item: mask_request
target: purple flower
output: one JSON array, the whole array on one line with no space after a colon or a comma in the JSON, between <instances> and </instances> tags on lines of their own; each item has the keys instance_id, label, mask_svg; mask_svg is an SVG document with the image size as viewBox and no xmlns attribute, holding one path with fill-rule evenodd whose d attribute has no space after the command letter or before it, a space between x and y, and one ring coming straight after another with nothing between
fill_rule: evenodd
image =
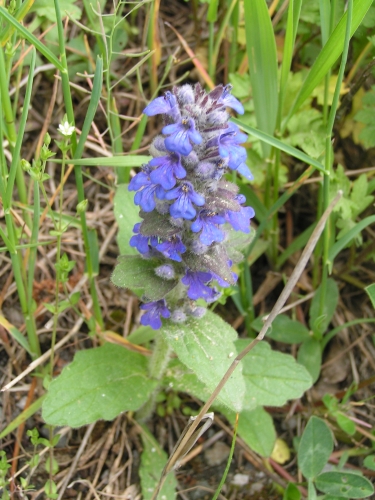
<instances>
[{"instance_id":1,"label":"purple flower","mask_svg":"<svg viewBox=\"0 0 375 500\"><path fill-rule=\"evenodd\" d=\"M176 235L157 245L156 249L162 253L165 257L169 258L178 262L182 261L180 254L186 252L186 247L182 242L180 237Z\"/></svg>"},{"instance_id":2,"label":"purple flower","mask_svg":"<svg viewBox=\"0 0 375 500\"><path fill-rule=\"evenodd\" d=\"M237 169L238 174L239 173L249 180L253 180L254 177L253 176L251 172L245 163L241 163Z\"/></svg>"},{"instance_id":3,"label":"purple flower","mask_svg":"<svg viewBox=\"0 0 375 500\"><path fill-rule=\"evenodd\" d=\"M160 300L143 304L139 307L143 310L147 311L141 318L141 324L145 326L149 325L152 329L157 330L162 326L162 322L160 316L165 318L169 318L171 314L166 306L166 302L163 298L162 300Z\"/></svg>"},{"instance_id":4,"label":"purple flower","mask_svg":"<svg viewBox=\"0 0 375 500\"><path fill-rule=\"evenodd\" d=\"M140 233L140 229L141 223L134 224L133 232L137 234L132 236L129 242L130 246L136 248L142 254L146 254L150 251L149 245L154 248L158 243L158 238L155 236L145 236Z\"/></svg>"},{"instance_id":5,"label":"purple flower","mask_svg":"<svg viewBox=\"0 0 375 500\"><path fill-rule=\"evenodd\" d=\"M128 189L130 191L137 191L141 188L149 183L150 179L150 175L151 169L149 164L147 164L142 166L142 171L136 174L131 180L129 184Z\"/></svg>"},{"instance_id":6,"label":"purple flower","mask_svg":"<svg viewBox=\"0 0 375 500\"><path fill-rule=\"evenodd\" d=\"M245 142L247 138L246 134L241 133L236 125L229 123L228 127L219 137L218 142L219 148L219 152L220 156L224 158L228 158L228 165L231 169L235 170L246 160L247 156L246 150L242 147L237 145Z\"/></svg>"},{"instance_id":7,"label":"purple flower","mask_svg":"<svg viewBox=\"0 0 375 500\"><path fill-rule=\"evenodd\" d=\"M239 114L244 114L244 109L242 105L235 97L231 95L231 91L233 87L231 84L227 84L229 85L224 86L223 91L221 96L218 100L218 102L222 103L224 106L229 107L233 109Z\"/></svg>"},{"instance_id":8,"label":"purple flower","mask_svg":"<svg viewBox=\"0 0 375 500\"><path fill-rule=\"evenodd\" d=\"M230 287L231 285L229 282L225 280L221 277L215 273L214 274L211 270L212 278L216 280L221 287L226 288ZM236 283L238 279L238 275L236 273L232 272L232 277L234 281L234 283ZM231 267L232 263L230 260L228 263L229 267Z\"/></svg>"},{"instance_id":9,"label":"purple flower","mask_svg":"<svg viewBox=\"0 0 375 500\"><path fill-rule=\"evenodd\" d=\"M157 98L150 102L148 106L142 112L148 116L154 116L158 114L166 114L171 115L174 120L178 120L180 118L180 114L176 98L170 91L166 91L164 96Z\"/></svg>"},{"instance_id":10,"label":"purple flower","mask_svg":"<svg viewBox=\"0 0 375 500\"><path fill-rule=\"evenodd\" d=\"M186 274L181 280L183 284L189 287L187 294L190 299L195 300L202 298L209 302L216 300L217 294L217 290L205 285L213 279L211 273L198 271L198 272L187 270Z\"/></svg>"},{"instance_id":11,"label":"purple flower","mask_svg":"<svg viewBox=\"0 0 375 500\"><path fill-rule=\"evenodd\" d=\"M154 158L150 161L149 165L158 167L150 173L150 180L156 184L160 184L165 190L168 190L175 186L176 182L176 179L181 179L186 177L186 171L183 167L180 160L180 155L177 153L172 153L172 154L165 156Z\"/></svg>"},{"instance_id":12,"label":"purple flower","mask_svg":"<svg viewBox=\"0 0 375 500\"><path fill-rule=\"evenodd\" d=\"M196 132L194 119L185 117L178 123L167 125L162 129L162 133L170 136L165 139L165 145L169 151L179 153L186 156L192 151L193 147L190 143L199 144L202 142L202 137L197 130Z\"/></svg>"},{"instance_id":13,"label":"purple flower","mask_svg":"<svg viewBox=\"0 0 375 500\"><path fill-rule=\"evenodd\" d=\"M197 232L202 231L199 237L201 242L205 245L210 245L214 242L219 242L224 241L225 233L218 228L217 224L225 224L225 218L219 215L215 212L211 212L207 210L201 210L198 215L197 219L192 223L191 228L192 232Z\"/></svg>"},{"instance_id":14,"label":"purple flower","mask_svg":"<svg viewBox=\"0 0 375 500\"><path fill-rule=\"evenodd\" d=\"M134 203L141 206L142 210L145 212L150 212L154 210L156 206L155 196L160 199L164 199L165 192L161 186L153 183L149 180L143 184L143 188L137 192L134 198Z\"/></svg>"},{"instance_id":15,"label":"purple flower","mask_svg":"<svg viewBox=\"0 0 375 500\"><path fill-rule=\"evenodd\" d=\"M196 214L196 210L193 206L193 203L198 206L203 206L205 202L204 198L200 195L194 191L193 185L188 181L183 182L177 187L169 191L165 195L165 199L170 200L176 199L176 201L171 205L170 210L170 214L175 218L182 218L190 220L193 219Z\"/></svg>"},{"instance_id":16,"label":"purple flower","mask_svg":"<svg viewBox=\"0 0 375 500\"><path fill-rule=\"evenodd\" d=\"M229 222L236 231L241 231L245 233L250 233L250 219L254 217L255 213L252 207L243 207L241 206L239 211L227 211L225 215L225 219ZM243 195L239 195L235 197L240 204L245 203L246 199Z\"/></svg>"}]
</instances>

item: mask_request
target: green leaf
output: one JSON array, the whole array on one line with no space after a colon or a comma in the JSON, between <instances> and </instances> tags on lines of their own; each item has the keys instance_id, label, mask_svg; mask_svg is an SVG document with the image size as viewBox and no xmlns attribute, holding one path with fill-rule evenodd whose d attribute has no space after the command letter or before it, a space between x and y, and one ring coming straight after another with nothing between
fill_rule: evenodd
<instances>
[{"instance_id":1,"label":"green leaf","mask_svg":"<svg viewBox=\"0 0 375 500\"><path fill-rule=\"evenodd\" d=\"M375 222L375 216L373 215L365 218L359 222L347 233L334 244L331 248L328 255L328 263L331 269L335 258L338 254L348 243L354 239L356 235L362 231L366 227Z\"/></svg>"},{"instance_id":2,"label":"green leaf","mask_svg":"<svg viewBox=\"0 0 375 500\"><path fill-rule=\"evenodd\" d=\"M239 420L238 433L250 448L264 457L268 457L272 452L276 436L275 430L271 416L262 407L258 407L252 410L241 410ZM203 401L207 401L211 392L197 377L194 373L188 372L186 367L181 364L179 360L175 359L170 362L163 383L175 391L187 392ZM235 413L223 405L214 403L214 407L228 418L229 421L233 424L235 420Z\"/></svg>"},{"instance_id":3,"label":"green leaf","mask_svg":"<svg viewBox=\"0 0 375 500\"><path fill-rule=\"evenodd\" d=\"M306 341L302 343L298 351L297 359L299 363L305 367L311 376L314 384L318 379L319 378L322 360L322 354L320 342L316 338L311 338Z\"/></svg>"},{"instance_id":4,"label":"green leaf","mask_svg":"<svg viewBox=\"0 0 375 500\"><path fill-rule=\"evenodd\" d=\"M243 370L243 374L246 384L246 394L244 404L244 408L251 410L258 406L281 406L285 404L287 400L300 397L305 391L311 387L311 377L303 366L297 363L292 356L272 350L267 342L261 342L242 360ZM240 352L248 345L249 341L241 339L236 342L237 351Z\"/></svg>"},{"instance_id":5,"label":"green leaf","mask_svg":"<svg viewBox=\"0 0 375 500\"><path fill-rule=\"evenodd\" d=\"M307 500L317 500L317 493L314 484L313 480L309 479L308 482L308 495Z\"/></svg>"},{"instance_id":6,"label":"green leaf","mask_svg":"<svg viewBox=\"0 0 375 500\"><path fill-rule=\"evenodd\" d=\"M354 422L348 417L342 413L338 413L336 416L337 423L342 430L349 435L354 435L356 431L356 427Z\"/></svg>"},{"instance_id":7,"label":"green leaf","mask_svg":"<svg viewBox=\"0 0 375 500\"><path fill-rule=\"evenodd\" d=\"M323 164L307 155L301 151L268 134L243 123L239 120L235 118L231 118L231 121L239 126L243 130L248 133L258 138L262 141L292 156L301 160L309 165L315 166L317 169L324 173L327 173L324 168Z\"/></svg>"},{"instance_id":8,"label":"green leaf","mask_svg":"<svg viewBox=\"0 0 375 500\"><path fill-rule=\"evenodd\" d=\"M139 208L134 203L134 193L128 191L128 184L120 184L117 188L114 200L114 214L119 228L117 240L121 255L140 255L136 248L130 246L129 242L130 238L134 235L133 228L136 223L141 221L139 214Z\"/></svg>"},{"instance_id":9,"label":"green leaf","mask_svg":"<svg viewBox=\"0 0 375 500\"><path fill-rule=\"evenodd\" d=\"M307 98L311 95L313 90L322 80L327 73L332 67L343 51L344 45L345 33L347 21L347 12L345 12L340 21L332 33L324 47L320 52L303 84L288 116L292 116ZM350 33L351 37L357 29L373 1L374 0L357 0L354 4L352 21Z\"/></svg>"},{"instance_id":10,"label":"green leaf","mask_svg":"<svg viewBox=\"0 0 375 500\"><path fill-rule=\"evenodd\" d=\"M63 369L62 373L50 383L47 396L43 404L43 418L50 425L68 425L72 427L77 427L91 423L99 419L111 420L124 411L134 411L140 408L147 400L157 385L156 381L150 380L147 367L147 358L137 353L125 349L117 345L108 343L100 347L77 352L72 363Z\"/></svg>"},{"instance_id":11,"label":"green leaf","mask_svg":"<svg viewBox=\"0 0 375 500\"><path fill-rule=\"evenodd\" d=\"M370 455L365 458L363 463L365 467L371 470L375 471L375 455Z\"/></svg>"},{"instance_id":12,"label":"green leaf","mask_svg":"<svg viewBox=\"0 0 375 500\"><path fill-rule=\"evenodd\" d=\"M319 286L313 298L310 309L310 322L309 320L310 327L314 332L318 332L322 334L326 331L331 320L335 312L338 302L339 296L339 292L337 284L335 280L328 278L326 285L326 298L322 315L320 315L320 306L321 286Z\"/></svg>"},{"instance_id":13,"label":"green leaf","mask_svg":"<svg viewBox=\"0 0 375 500\"><path fill-rule=\"evenodd\" d=\"M258 407L252 410L242 410L239 415L238 428L238 433L240 436L251 449L263 457L269 457L273 450L276 438L276 433L272 418L268 412L261 407ZM235 414L225 409L221 409L221 411L233 425L235 421Z\"/></svg>"},{"instance_id":14,"label":"green leaf","mask_svg":"<svg viewBox=\"0 0 375 500\"><path fill-rule=\"evenodd\" d=\"M317 489L325 493L351 499L364 498L369 496L374 493L374 489L370 481L366 478L358 474L350 472L326 472L321 474L317 477L315 482Z\"/></svg>"},{"instance_id":15,"label":"green leaf","mask_svg":"<svg viewBox=\"0 0 375 500\"><path fill-rule=\"evenodd\" d=\"M273 27L265 0L253 0L244 4L246 43L255 112L257 123L259 129L272 135L274 131L278 106L278 73L276 46ZM268 157L270 151L269 144L262 142L264 157Z\"/></svg>"},{"instance_id":16,"label":"green leaf","mask_svg":"<svg viewBox=\"0 0 375 500\"><path fill-rule=\"evenodd\" d=\"M283 499L284 500L300 500L301 498L301 493L297 486L293 483L288 483L288 484L284 492Z\"/></svg>"},{"instance_id":17,"label":"green leaf","mask_svg":"<svg viewBox=\"0 0 375 500\"><path fill-rule=\"evenodd\" d=\"M65 68L61 63L56 57L51 50L47 48L44 44L27 29L12 16L8 12L4 7L0 6L0 18L2 17L8 23L17 30L20 36L25 38L31 44L42 54L46 57L47 60L51 63L59 70L63 73L65 73Z\"/></svg>"},{"instance_id":18,"label":"green leaf","mask_svg":"<svg viewBox=\"0 0 375 500\"><path fill-rule=\"evenodd\" d=\"M139 472L143 500L151 500L153 492L157 485L163 469L168 459L167 454L163 450L145 425L139 424L142 430L141 435L143 446L143 450L141 456L141 460ZM171 500L175 499L175 492L177 484L174 474L170 473L167 477L162 488L161 489L158 498L162 499Z\"/></svg>"},{"instance_id":19,"label":"green leaf","mask_svg":"<svg viewBox=\"0 0 375 500\"><path fill-rule=\"evenodd\" d=\"M308 330L303 324L297 321L291 320L287 315L279 314L275 319L270 330L267 333L267 337L273 340L290 344L295 344L303 342L311 338Z\"/></svg>"},{"instance_id":20,"label":"green leaf","mask_svg":"<svg viewBox=\"0 0 375 500\"><path fill-rule=\"evenodd\" d=\"M35 0L35 2L30 10L30 13L34 12L40 17L44 17L53 23L56 23L56 15L54 5L50 0ZM59 0L60 11L64 14L67 12L73 18L78 20L81 16L81 9L77 5L76 0Z\"/></svg>"},{"instance_id":21,"label":"green leaf","mask_svg":"<svg viewBox=\"0 0 375 500\"><path fill-rule=\"evenodd\" d=\"M211 391L216 387L232 362L236 353L236 348L234 344L237 334L235 330L218 316L208 310L202 319L189 318L187 322L182 324L175 324L168 322L162 327L162 333L182 363L193 371L201 382ZM245 384L242 374L242 368L239 364L218 397L218 401L236 412L241 410L245 392Z\"/></svg>"},{"instance_id":22,"label":"green leaf","mask_svg":"<svg viewBox=\"0 0 375 500\"><path fill-rule=\"evenodd\" d=\"M309 421L301 437L298 450L298 465L302 473L306 478L311 479L317 476L321 471L327 462L333 450L333 440L331 431L325 422L318 417L312 416Z\"/></svg>"},{"instance_id":23,"label":"green leaf","mask_svg":"<svg viewBox=\"0 0 375 500\"><path fill-rule=\"evenodd\" d=\"M155 274L155 269L159 264L153 259L143 259L140 255L135 256L127 255L119 258L119 262L116 266L111 278L112 283L117 286L123 288L128 288L132 290L136 290L141 289L146 297L151 301L163 299L177 284L177 280L166 280L161 278Z\"/></svg>"},{"instance_id":24,"label":"green leaf","mask_svg":"<svg viewBox=\"0 0 375 500\"><path fill-rule=\"evenodd\" d=\"M368 207L374 200L374 196L367 194L368 186L368 179L366 175L362 174L353 182L353 186L351 196L351 200L355 203L356 209L354 213L354 217L356 217Z\"/></svg>"}]
</instances>

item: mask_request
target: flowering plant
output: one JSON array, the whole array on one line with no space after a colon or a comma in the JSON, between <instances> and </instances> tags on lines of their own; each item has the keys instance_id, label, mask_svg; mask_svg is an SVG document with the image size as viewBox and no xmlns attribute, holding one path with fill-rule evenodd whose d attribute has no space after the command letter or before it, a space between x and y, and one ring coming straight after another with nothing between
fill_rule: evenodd
<instances>
[{"instance_id":1,"label":"flowering plant","mask_svg":"<svg viewBox=\"0 0 375 500\"><path fill-rule=\"evenodd\" d=\"M242 104L230 93L232 86L217 86L208 94L197 83L194 87L187 85L166 92L164 96L156 98L145 108L144 113L149 116L162 115L164 120L163 135L155 138L150 149L153 158L134 176L129 185L129 191L136 191L134 201L140 208L142 222L135 224L130 243L148 263L144 264L134 257L126 257L128 264L121 261L112 278L116 285L142 287L144 304L140 307L145 311L140 323L159 329L162 324L161 318L169 318L176 323L184 322L188 316L200 318L207 309L197 304L196 300L203 299L208 303L216 301L221 295L218 287L228 287L236 283L237 276L231 269L232 265L242 259L242 255L231 245L231 236L234 230L250 234L250 220L254 215L254 209L244 206L245 197L238 193L238 187L224 178L227 169L238 172L251 181L252 176L246 164L246 150L241 145L248 138L229 120L228 107L243 114ZM138 271L136 279L134 267L137 263Z\"/></svg>"}]
</instances>

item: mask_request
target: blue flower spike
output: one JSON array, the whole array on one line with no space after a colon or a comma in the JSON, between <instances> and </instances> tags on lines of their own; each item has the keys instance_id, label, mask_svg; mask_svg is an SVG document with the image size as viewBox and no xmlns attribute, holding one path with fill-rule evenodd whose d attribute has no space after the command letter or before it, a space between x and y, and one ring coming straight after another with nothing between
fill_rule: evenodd
<instances>
[{"instance_id":1,"label":"blue flower spike","mask_svg":"<svg viewBox=\"0 0 375 500\"><path fill-rule=\"evenodd\" d=\"M229 85L224 86L222 95L219 99L219 103L220 102L225 106L231 108L239 114L244 114L244 109L242 104L235 97L231 95L231 91L233 87L231 84L227 84Z\"/></svg>"},{"instance_id":2,"label":"blue flower spike","mask_svg":"<svg viewBox=\"0 0 375 500\"><path fill-rule=\"evenodd\" d=\"M157 168L150 173L150 178L153 183L159 184L166 190L173 188L176 184L177 179L182 179L186 177L186 171L181 163L180 155L177 153L173 153L166 156L158 157L154 158L150 161L149 165Z\"/></svg>"},{"instance_id":3,"label":"blue flower spike","mask_svg":"<svg viewBox=\"0 0 375 500\"><path fill-rule=\"evenodd\" d=\"M215 242L220 242L224 240L225 234L222 230L218 228L218 225L225 223L225 218L221 216L215 212L211 212L206 210L201 210L196 219L191 225L191 229L193 232L197 232L201 231L199 238L202 243L206 245L210 245Z\"/></svg>"},{"instance_id":4,"label":"blue flower spike","mask_svg":"<svg viewBox=\"0 0 375 500\"><path fill-rule=\"evenodd\" d=\"M138 250L143 258L155 263L154 271L158 279L172 281L177 285L159 300L145 303L140 307L144 312L140 322L154 329L161 329L163 319L182 324L190 317L200 319L207 309L195 301L203 299L207 304L217 301L221 294L214 285L225 288L237 281L237 276L231 269L232 264L226 249L233 230L250 233L250 221L255 211L250 207L245 206L246 198L238 192L238 187L222 177L230 168L251 181L252 175L246 164L247 156L246 149L240 145L247 141L247 136L235 125L229 121L230 117L225 108L230 108L241 115L245 112L243 106L231 93L232 85L219 85L208 94L197 84L176 87L150 102L143 112L149 116L163 115L164 124L162 134L155 138L150 151L154 157L129 182L129 191L136 191L134 202L142 208L140 214L142 221L135 225L129 244Z\"/></svg>"},{"instance_id":5,"label":"blue flower spike","mask_svg":"<svg viewBox=\"0 0 375 500\"><path fill-rule=\"evenodd\" d=\"M141 317L141 324L145 326L149 326L155 330L160 329L162 325L161 316L164 318L169 318L171 314L169 310L166 305L166 302L163 298L162 300L146 303L139 307L147 312Z\"/></svg>"},{"instance_id":6,"label":"blue flower spike","mask_svg":"<svg viewBox=\"0 0 375 500\"><path fill-rule=\"evenodd\" d=\"M170 200L176 200L170 207L170 213L173 218L181 218L185 219L190 220L194 218L196 214L196 210L193 206L193 203L198 206L204 206L205 200L202 196L195 192L193 185L189 182L185 181L175 188L169 191L165 195L165 199Z\"/></svg>"},{"instance_id":7,"label":"blue flower spike","mask_svg":"<svg viewBox=\"0 0 375 500\"><path fill-rule=\"evenodd\" d=\"M165 146L170 151L179 153L182 155L188 155L193 149L192 143L196 145L200 145L203 139L195 127L194 119L185 117L180 122L166 126L162 129L163 134L170 136L165 139Z\"/></svg>"},{"instance_id":8,"label":"blue flower spike","mask_svg":"<svg viewBox=\"0 0 375 500\"><path fill-rule=\"evenodd\" d=\"M154 99L142 112L148 116L154 116L160 114L164 114L171 115L173 119L177 120L180 116L179 109L177 105L177 100L175 96L169 91L167 91L164 96Z\"/></svg>"}]
</instances>

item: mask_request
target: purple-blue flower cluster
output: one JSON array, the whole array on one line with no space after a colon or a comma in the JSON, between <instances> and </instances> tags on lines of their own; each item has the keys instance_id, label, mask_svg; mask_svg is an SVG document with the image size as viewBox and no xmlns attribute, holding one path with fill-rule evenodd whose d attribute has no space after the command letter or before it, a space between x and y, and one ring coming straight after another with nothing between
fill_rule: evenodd
<instances>
[{"instance_id":1,"label":"purple-blue flower cluster","mask_svg":"<svg viewBox=\"0 0 375 500\"><path fill-rule=\"evenodd\" d=\"M219 86L207 93L197 84L177 87L152 101L143 111L148 116L163 115L163 136L156 137L150 149L153 159L130 181L129 190L136 191L134 201L140 208L142 221L134 226L134 234L129 243L148 259L155 258L155 274L165 280L176 280L177 286L160 300L150 301L145 297L141 309L146 311L140 322L158 330L162 324L161 317L177 322L184 322L188 316L201 317L205 309L195 304L199 298L211 303L220 297L218 286L226 287L236 283L237 277L231 270L233 259L228 245L229 235L232 231L250 232L250 220L254 215L254 209L244 206L245 197L238 193L238 187L223 177L227 169L234 170L251 180L252 176L246 164L246 151L242 145L248 138L235 124L229 122L228 107L240 114L244 112L242 105L231 93L231 85Z\"/></svg>"}]
</instances>

